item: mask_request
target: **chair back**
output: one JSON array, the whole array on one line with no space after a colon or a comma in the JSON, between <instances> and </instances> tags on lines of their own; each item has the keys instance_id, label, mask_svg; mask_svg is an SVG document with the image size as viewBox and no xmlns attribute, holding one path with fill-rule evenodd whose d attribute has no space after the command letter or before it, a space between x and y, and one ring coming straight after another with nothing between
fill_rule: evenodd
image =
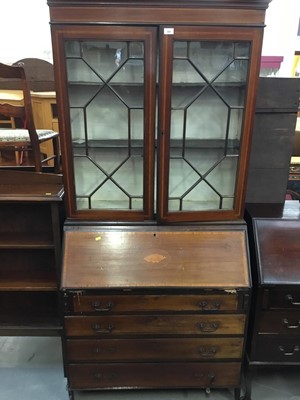
<instances>
[{"instance_id":1,"label":"chair back","mask_svg":"<svg viewBox=\"0 0 300 400\"><path fill-rule=\"evenodd\" d=\"M36 132L33 115L31 99L30 91L28 85L25 71L21 63L16 66L12 66L0 63L0 90L1 88L1 79L19 81L19 88L23 93L23 105L14 105L6 103L0 103L0 114L6 117L21 119L23 124L22 128L26 128L29 133L32 146L34 147L39 145L38 137Z\"/></svg>"}]
</instances>

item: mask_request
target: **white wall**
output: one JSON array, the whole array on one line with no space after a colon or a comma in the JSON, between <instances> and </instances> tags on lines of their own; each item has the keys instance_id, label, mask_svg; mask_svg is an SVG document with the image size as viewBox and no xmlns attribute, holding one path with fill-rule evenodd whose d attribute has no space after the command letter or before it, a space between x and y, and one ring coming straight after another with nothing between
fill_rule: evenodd
<instances>
[{"instance_id":1,"label":"white wall","mask_svg":"<svg viewBox=\"0 0 300 400\"><path fill-rule=\"evenodd\" d=\"M9 0L1 7L0 22L0 33L2 39L0 45L0 61L9 64L24 58L41 58L52 62L52 51L50 30L49 21L49 9L46 0ZM7 40L4 39L7 35Z\"/></svg>"},{"instance_id":2,"label":"white wall","mask_svg":"<svg viewBox=\"0 0 300 400\"><path fill-rule=\"evenodd\" d=\"M20 59L34 57L52 61L52 52L49 21L49 10L46 0L10 0L5 2L5 6L2 7L0 18L0 33L2 38L9 35L9 41L2 40L0 46L0 61L6 63L12 63ZM277 76L290 76L292 68L295 49L300 51L300 38L297 34L300 12L300 0L272 0L266 14L266 27L265 31L262 55L284 56L284 61L280 70ZM16 33L14 36L14 29Z\"/></svg>"},{"instance_id":3,"label":"white wall","mask_svg":"<svg viewBox=\"0 0 300 400\"><path fill-rule=\"evenodd\" d=\"M291 75L295 50L300 51L300 36L297 36L300 14L300 0L272 0L266 13L266 26L264 36L262 55L265 56L283 56L284 58L277 76L290 77Z\"/></svg>"}]
</instances>

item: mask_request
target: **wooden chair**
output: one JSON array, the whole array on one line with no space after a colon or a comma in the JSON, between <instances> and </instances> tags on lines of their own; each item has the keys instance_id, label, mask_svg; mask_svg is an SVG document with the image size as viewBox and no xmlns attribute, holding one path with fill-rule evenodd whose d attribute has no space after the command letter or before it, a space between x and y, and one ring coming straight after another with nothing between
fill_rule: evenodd
<instances>
[{"instance_id":1,"label":"wooden chair","mask_svg":"<svg viewBox=\"0 0 300 400\"><path fill-rule=\"evenodd\" d=\"M47 163L50 160L54 160L54 172L59 173L60 169L59 138L59 133L48 129L36 129L34 122L32 108L31 97L24 68L21 64L14 66L5 65L0 63L0 84L2 79L11 79L14 81L19 80L21 89L23 93L23 105L0 104L0 115L8 118L12 118L22 125L18 128L13 127L0 129L0 149L11 149L17 152L32 151L35 169L38 172L42 172L42 165ZM53 146L53 155L43 158L40 149L40 143L51 139Z\"/></svg>"}]
</instances>

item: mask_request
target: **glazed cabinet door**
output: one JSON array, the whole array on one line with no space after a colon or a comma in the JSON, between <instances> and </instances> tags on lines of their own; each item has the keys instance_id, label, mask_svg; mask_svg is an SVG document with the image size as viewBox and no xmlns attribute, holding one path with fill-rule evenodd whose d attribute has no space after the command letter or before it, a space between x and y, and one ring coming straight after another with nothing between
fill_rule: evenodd
<instances>
[{"instance_id":1,"label":"glazed cabinet door","mask_svg":"<svg viewBox=\"0 0 300 400\"><path fill-rule=\"evenodd\" d=\"M154 176L154 148L156 72L156 28L148 27L104 26L67 26L53 25L52 30L56 79L59 83L58 88L59 117L61 126L64 169L66 184L68 216L83 219L120 220L141 220L153 218Z\"/></svg>"},{"instance_id":2,"label":"glazed cabinet door","mask_svg":"<svg viewBox=\"0 0 300 400\"><path fill-rule=\"evenodd\" d=\"M67 26L53 25L53 43L56 78L58 85L59 118L61 123L64 172L65 177L68 216L72 218L113 221L147 220L156 218L163 222L183 222L213 220L234 220L242 217L254 99L259 68L262 28L220 28L213 26L140 27L136 26ZM156 108L159 121L156 125ZM156 168L157 181L153 173Z\"/></svg>"},{"instance_id":3,"label":"glazed cabinet door","mask_svg":"<svg viewBox=\"0 0 300 400\"><path fill-rule=\"evenodd\" d=\"M162 27L160 33L160 66L159 129L158 208L159 219L166 222L177 221L223 220L240 218L244 199L244 184L246 177L251 126L257 73L259 66L258 54L260 54L261 30L253 28L224 28L216 27L176 26L174 27Z\"/></svg>"}]
</instances>

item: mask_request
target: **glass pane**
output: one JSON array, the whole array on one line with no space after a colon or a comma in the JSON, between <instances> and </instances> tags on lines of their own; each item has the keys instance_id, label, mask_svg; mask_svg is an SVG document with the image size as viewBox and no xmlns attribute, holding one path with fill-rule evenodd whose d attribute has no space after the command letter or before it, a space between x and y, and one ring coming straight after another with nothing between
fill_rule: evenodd
<instances>
[{"instance_id":1,"label":"glass pane","mask_svg":"<svg viewBox=\"0 0 300 400\"><path fill-rule=\"evenodd\" d=\"M196 42L189 42L189 58L194 65L197 69L206 79L206 80L210 81L224 71L233 60L234 44L230 42L220 42L206 41Z\"/></svg>"},{"instance_id":2,"label":"glass pane","mask_svg":"<svg viewBox=\"0 0 300 400\"><path fill-rule=\"evenodd\" d=\"M71 129L74 164L76 203L78 209L89 209L124 210L128 209L143 210L143 179L144 160L143 156L144 136L144 46L143 42L122 42L73 40L65 42L67 65L68 87L69 92Z\"/></svg>"},{"instance_id":3,"label":"glass pane","mask_svg":"<svg viewBox=\"0 0 300 400\"><path fill-rule=\"evenodd\" d=\"M127 46L127 42L106 42L92 41L88 42L84 41L86 42L81 42L82 58L89 68L95 72L101 78L106 81L118 71L120 67L127 59L128 55Z\"/></svg>"},{"instance_id":4,"label":"glass pane","mask_svg":"<svg viewBox=\"0 0 300 400\"><path fill-rule=\"evenodd\" d=\"M246 88L248 76L250 43L246 42L223 41L175 41L174 48L172 96L171 131L170 136L171 142L169 188L169 211L193 211L226 209L233 210L244 112Z\"/></svg>"}]
</instances>

